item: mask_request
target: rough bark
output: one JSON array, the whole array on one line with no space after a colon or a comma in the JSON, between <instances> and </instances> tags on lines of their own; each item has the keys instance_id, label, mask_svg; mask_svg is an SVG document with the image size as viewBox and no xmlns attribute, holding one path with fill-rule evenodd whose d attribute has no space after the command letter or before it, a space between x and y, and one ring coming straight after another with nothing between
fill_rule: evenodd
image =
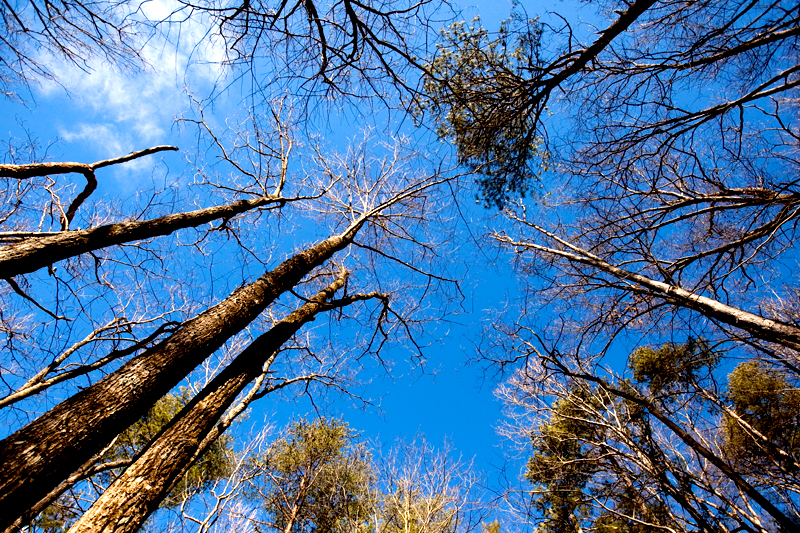
<instances>
[{"instance_id":1,"label":"rough bark","mask_svg":"<svg viewBox=\"0 0 800 533\"><path fill-rule=\"evenodd\" d=\"M37 516L69 489L77 482L91 477L105 471L124 468L130 464L130 460L124 460L102 463L98 462L101 457L94 457L83 465L64 481L51 491L47 495L16 519L13 524L6 528L2 533L18 533L31 523Z\"/></svg>"},{"instance_id":2,"label":"rough bark","mask_svg":"<svg viewBox=\"0 0 800 533\"><path fill-rule=\"evenodd\" d=\"M558 241L574 251L574 253L529 243L505 241L518 246L528 248L547 254L561 257L571 262L587 265L607 273L617 279L630 282L630 290L654 295L674 305L697 311L708 317L721 323L741 329L764 341L781 345L800 351L800 328L789 324L769 319L722 303L718 301L692 292L677 286L655 280L645 276L614 266L603 260L558 238ZM552 234L546 233L550 236L555 238Z\"/></svg>"},{"instance_id":3,"label":"rough bark","mask_svg":"<svg viewBox=\"0 0 800 533\"><path fill-rule=\"evenodd\" d=\"M365 219L361 219L345 231L296 254L255 281L234 291L229 297L190 320L166 340L123 365L120 369L66 400L15 433L0 442L0 510L0 531L13 523L20 513L32 506L119 433L146 413L150 407L228 339L243 329L282 293L292 288L308 273L350 243Z\"/></svg>"},{"instance_id":4,"label":"rough bark","mask_svg":"<svg viewBox=\"0 0 800 533\"><path fill-rule=\"evenodd\" d=\"M122 222L85 230L67 231L41 237L34 237L0 248L0 280L21 274L30 273L64 259L88 252L111 246L170 234L180 229L197 226L215 220L231 217L262 206L287 201L278 197L265 196L257 198L237 201L230 204L213 207L141 221Z\"/></svg>"},{"instance_id":5,"label":"rough bark","mask_svg":"<svg viewBox=\"0 0 800 533\"><path fill-rule=\"evenodd\" d=\"M264 363L306 323L313 320L318 313L332 307L325 302L345 283L342 276L308 302L279 322L266 333L259 337L205 387L170 423L73 526L68 533L91 532L125 533L137 531L151 513L157 509L159 504L171 491L194 461L220 435L215 430L219 421L245 387L261 373Z\"/></svg>"}]
</instances>

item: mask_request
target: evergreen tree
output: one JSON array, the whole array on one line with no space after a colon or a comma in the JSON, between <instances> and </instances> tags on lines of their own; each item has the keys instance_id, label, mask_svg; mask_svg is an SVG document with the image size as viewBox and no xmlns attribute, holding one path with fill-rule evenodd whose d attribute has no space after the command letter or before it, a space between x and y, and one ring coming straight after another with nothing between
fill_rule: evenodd
<instances>
[{"instance_id":1,"label":"evergreen tree","mask_svg":"<svg viewBox=\"0 0 800 533\"><path fill-rule=\"evenodd\" d=\"M373 480L369 454L365 446L356 440L356 434L345 422L321 418L310 421L304 419L291 424L286 437L275 442L265 454L255 459L261 473L254 484L252 496L271 518L271 527L283 533L355 533L365 530L371 515L372 505L369 487Z\"/></svg>"}]
</instances>

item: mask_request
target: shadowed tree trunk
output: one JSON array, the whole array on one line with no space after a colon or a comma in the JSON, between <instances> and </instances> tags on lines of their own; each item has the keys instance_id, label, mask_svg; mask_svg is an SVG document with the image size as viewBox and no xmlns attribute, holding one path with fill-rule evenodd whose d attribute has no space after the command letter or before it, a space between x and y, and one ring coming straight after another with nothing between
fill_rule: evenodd
<instances>
[{"instance_id":1,"label":"shadowed tree trunk","mask_svg":"<svg viewBox=\"0 0 800 533\"><path fill-rule=\"evenodd\" d=\"M19 234L30 237L21 242L8 245L0 248L0 280L21 274L30 273L64 259L111 246L170 234L180 229L199 226L205 223L220 219L227 219L237 215L272 203L280 204L288 200L274 196L263 196L258 198L242 200L228 204L177 214L169 215L149 220L117 223L84 230L60 232L43 236L32 234Z\"/></svg>"},{"instance_id":2,"label":"shadowed tree trunk","mask_svg":"<svg viewBox=\"0 0 800 533\"><path fill-rule=\"evenodd\" d=\"M23 513L15 513L20 515L12 524L2 531L2 533L18 533L26 527L41 513L49 506L58 500L63 494L77 483L87 479L97 474L115 469L123 468L130 464L132 460L126 459L117 461L101 462L103 452L89 460L55 488L46 495L38 502Z\"/></svg>"}]
</instances>

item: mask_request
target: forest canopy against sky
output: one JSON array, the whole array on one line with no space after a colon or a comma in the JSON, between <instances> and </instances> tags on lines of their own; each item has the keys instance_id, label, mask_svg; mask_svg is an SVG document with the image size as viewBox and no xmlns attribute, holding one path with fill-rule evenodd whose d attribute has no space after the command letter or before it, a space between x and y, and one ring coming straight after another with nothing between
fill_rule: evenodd
<instances>
[{"instance_id":1,"label":"forest canopy against sky","mask_svg":"<svg viewBox=\"0 0 800 533\"><path fill-rule=\"evenodd\" d=\"M441 1L194 1L55 3L27 0L0 5L0 82L4 122L0 226L0 387L0 531L212 530L467 533L474 531L793 531L800 525L798 419L800 320L797 280L800 7L794 2L653 1L544 4L525 2L474 9ZM453 446L409 434L408 428L453 436ZM502 418L486 393L493 390L504 411Z\"/></svg>"}]
</instances>

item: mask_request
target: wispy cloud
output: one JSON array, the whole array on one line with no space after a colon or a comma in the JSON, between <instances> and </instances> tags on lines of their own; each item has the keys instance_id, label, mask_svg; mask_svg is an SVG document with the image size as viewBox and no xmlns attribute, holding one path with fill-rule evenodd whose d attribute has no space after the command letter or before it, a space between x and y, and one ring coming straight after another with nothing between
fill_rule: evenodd
<instances>
[{"instance_id":1,"label":"wispy cloud","mask_svg":"<svg viewBox=\"0 0 800 533\"><path fill-rule=\"evenodd\" d=\"M112 124L79 124L74 129L69 131L63 129L60 133L61 138L67 142L89 142L105 155L110 157L123 155L127 152L131 151L131 140L122 138L118 133L117 128Z\"/></svg>"},{"instance_id":2,"label":"wispy cloud","mask_svg":"<svg viewBox=\"0 0 800 533\"><path fill-rule=\"evenodd\" d=\"M189 104L186 91L201 93L219 79L221 72L219 65L225 52L213 39L207 23L193 19L182 24L174 41L168 33L159 33L149 37L141 52L148 65L144 72L126 73L98 59L90 61L86 70L82 70L66 62L56 62L53 69L59 81L71 94L71 100L79 106L83 115L81 123L61 132L61 137L67 142L92 140L105 149L115 145L133 148L166 142L174 117L185 112ZM142 12L151 19L167 19L179 5L173 0L156 0L142 4ZM54 84L43 84L40 90L44 98L63 96L62 88Z\"/></svg>"}]
</instances>

